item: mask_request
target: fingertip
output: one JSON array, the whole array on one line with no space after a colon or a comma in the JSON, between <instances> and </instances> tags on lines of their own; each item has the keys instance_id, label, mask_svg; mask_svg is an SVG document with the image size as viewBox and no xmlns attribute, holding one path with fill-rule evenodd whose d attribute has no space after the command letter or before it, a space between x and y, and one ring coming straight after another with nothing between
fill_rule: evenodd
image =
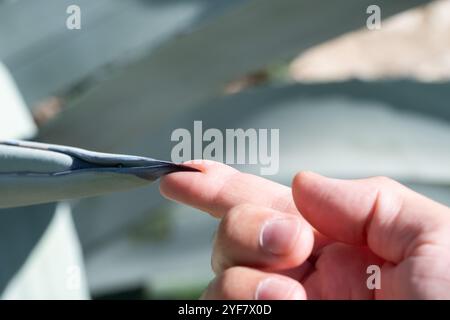
<instances>
[{"instance_id":1,"label":"fingertip","mask_svg":"<svg viewBox=\"0 0 450 320\"><path fill-rule=\"evenodd\" d=\"M160 182L160 191L163 196L171 200L174 200L192 206L204 211L219 211L215 209L218 205L215 200L217 194L226 182L228 178L238 171L231 167L221 163L209 160L191 160L182 164L200 171L182 171L169 174L163 177Z\"/></svg>"},{"instance_id":2,"label":"fingertip","mask_svg":"<svg viewBox=\"0 0 450 320\"><path fill-rule=\"evenodd\" d=\"M198 159L193 159L195 160L190 160L183 163L183 165L191 167L198 170L203 173L207 172L211 169L218 166L222 165L221 163L210 160Z\"/></svg>"},{"instance_id":3,"label":"fingertip","mask_svg":"<svg viewBox=\"0 0 450 320\"><path fill-rule=\"evenodd\" d=\"M160 179L160 191L163 196L170 199L173 199L175 195L173 191L177 189L181 185L185 185L185 182L190 180L193 175L206 174L212 169L218 165L216 162L207 160L190 160L181 164L199 171L183 171L175 172L168 174L164 176Z\"/></svg>"}]
</instances>

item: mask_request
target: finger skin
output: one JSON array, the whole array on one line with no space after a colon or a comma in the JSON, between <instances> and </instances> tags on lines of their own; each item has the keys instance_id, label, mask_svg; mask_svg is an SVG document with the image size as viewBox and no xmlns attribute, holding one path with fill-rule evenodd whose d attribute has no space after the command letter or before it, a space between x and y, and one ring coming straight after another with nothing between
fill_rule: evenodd
<instances>
[{"instance_id":1,"label":"finger skin","mask_svg":"<svg viewBox=\"0 0 450 320\"><path fill-rule=\"evenodd\" d=\"M163 195L168 198L194 207L220 218L233 207L246 203L253 204L275 209L280 211L299 214L292 199L291 188L257 176L243 173L226 165L212 161L204 160L195 160L184 164L201 170L201 173L193 172L173 173L162 178L160 185L160 190Z\"/></svg>"},{"instance_id":2,"label":"finger skin","mask_svg":"<svg viewBox=\"0 0 450 320\"><path fill-rule=\"evenodd\" d=\"M218 273L232 266L250 266L272 271L292 268L300 265L310 256L314 242L312 228L298 215L288 214L268 208L248 204L234 207L229 211L221 221L216 235L212 259L213 270ZM284 228L276 230L270 227L280 225L280 221Z\"/></svg>"},{"instance_id":3,"label":"finger skin","mask_svg":"<svg viewBox=\"0 0 450 320\"><path fill-rule=\"evenodd\" d=\"M201 299L210 300L301 300L306 300L306 294L300 283L288 277L275 274L268 273L253 269L244 267L233 267L222 273L213 280L203 294Z\"/></svg>"},{"instance_id":4,"label":"finger skin","mask_svg":"<svg viewBox=\"0 0 450 320\"><path fill-rule=\"evenodd\" d=\"M432 244L450 247L450 209L420 195L390 179L381 177L359 180L342 180L326 178L316 174L307 172L303 172L296 175L293 181L292 188L294 201L304 217L320 232L332 239L355 245L368 245L372 251L384 259L394 263L398 263L412 254L423 245Z\"/></svg>"},{"instance_id":5,"label":"finger skin","mask_svg":"<svg viewBox=\"0 0 450 320\"><path fill-rule=\"evenodd\" d=\"M167 198L196 208L209 213L215 217L221 218L230 210L234 207L243 204L251 204L269 208L283 212L298 215L299 213L293 200L291 188L257 176L243 173L226 165L217 162L205 160L194 160L183 164L199 169L202 172L187 172L173 173L162 178L160 185L161 194ZM314 230L314 252L331 241Z\"/></svg>"},{"instance_id":6,"label":"finger skin","mask_svg":"<svg viewBox=\"0 0 450 320\"><path fill-rule=\"evenodd\" d=\"M366 269L370 266L377 266L381 268L384 264L384 261L374 254L366 247L348 245L338 242L336 242L323 248L320 253L316 261L314 270L302 283L308 294L308 299L343 300L363 300L372 299L380 290L369 289L367 285L367 280L369 276ZM384 270L380 273L384 276Z\"/></svg>"}]
</instances>

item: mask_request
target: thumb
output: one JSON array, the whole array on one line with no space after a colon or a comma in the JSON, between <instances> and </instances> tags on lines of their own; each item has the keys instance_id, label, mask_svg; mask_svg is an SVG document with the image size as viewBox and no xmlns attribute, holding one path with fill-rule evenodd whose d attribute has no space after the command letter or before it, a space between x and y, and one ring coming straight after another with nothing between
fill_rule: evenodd
<instances>
[{"instance_id":1,"label":"thumb","mask_svg":"<svg viewBox=\"0 0 450 320\"><path fill-rule=\"evenodd\" d=\"M419 194L390 179L381 177L358 180L344 180L332 179L308 172L300 172L293 180L292 192L296 206L309 223L320 232L333 239L355 245L367 245L376 254L388 261L397 263L413 253L422 245L429 244L450 245L450 209Z\"/></svg>"}]
</instances>

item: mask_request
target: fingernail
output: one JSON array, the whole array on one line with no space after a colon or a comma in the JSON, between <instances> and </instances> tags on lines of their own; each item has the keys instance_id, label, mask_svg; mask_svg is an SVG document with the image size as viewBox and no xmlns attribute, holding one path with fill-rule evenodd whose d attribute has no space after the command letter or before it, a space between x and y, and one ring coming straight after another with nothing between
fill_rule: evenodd
<instances>
[{"instance_id":1,"label":"fingernail","mask_svg":"<svg viewBox=\"0 0 450 320\"><path fill-rule=\"evenodd\" d=\"M261 230L260 237L260 245L263 249L272 254L278 255L282 255L290 253L294 246L297 240L298 235L300 230L300 219L295 217L289 217L285 218L277 218L267 221L263 226Z\"/></svg>"},{"instance_id":2,"label":"fingernail","mask_svg":"<svg viewBox=\"0 0 450 320\"><path fill-rule=\"evenodd\" d=\"M255 300L299 300L303 298L304 294L299 286L292 282L295 280L290 281L286 279L280 278L266 278L260 282L256 290L255 295Z\"/></svg>"}]
</instances>

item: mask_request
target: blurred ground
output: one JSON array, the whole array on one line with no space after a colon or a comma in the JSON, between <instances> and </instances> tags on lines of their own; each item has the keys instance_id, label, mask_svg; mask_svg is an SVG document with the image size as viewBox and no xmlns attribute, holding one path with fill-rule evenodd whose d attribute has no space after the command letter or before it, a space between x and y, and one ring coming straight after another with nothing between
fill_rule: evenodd
<instances>
[{"instance_id":1,"label":"blurred ground","mask_svg":"<svg viewBox=\"0 0 450 320\"><path fill-rule=\"evenodd\" d=\"M442 81L450 79L450 0L442 0L433 2L422 8L410 10L383 21L381 30L372 31L364 29L350 33L306 51L293 61L289 69L290 76L295 80L300 81L314 82L344 80L351 78L370 80L393 78L413 78L423 81ZM381 13L383 19L383 11Z\"/></svg>"}]
</instances>

